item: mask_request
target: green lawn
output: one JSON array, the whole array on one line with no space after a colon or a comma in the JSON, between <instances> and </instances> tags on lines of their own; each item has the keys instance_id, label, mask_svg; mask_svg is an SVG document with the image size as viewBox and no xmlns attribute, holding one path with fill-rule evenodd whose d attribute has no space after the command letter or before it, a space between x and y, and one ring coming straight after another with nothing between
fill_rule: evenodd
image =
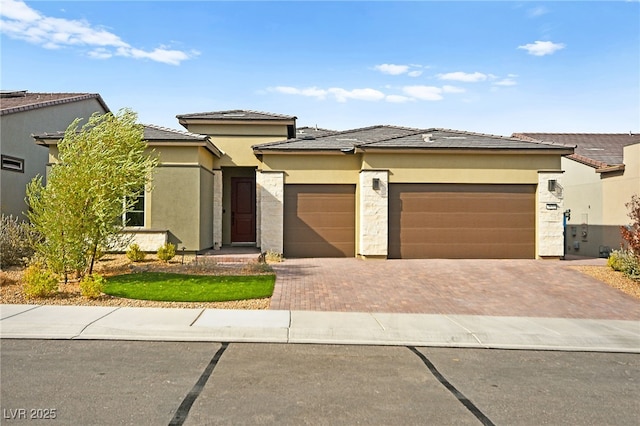
<instances>
[{"instance_id":1,"label":"green lawn","mask_svg":"<svg viewBox=\"0 0 640 426\"><path fill-rule=\"evenodd\" d=\"M104 289L104 293L114 296L132 299L184 302L210 302L252 299L270 297L273 292L275 281L275 275L221 276L196 275L156 272L143 272L109 277Z\"/></svg>"}]
</instances>

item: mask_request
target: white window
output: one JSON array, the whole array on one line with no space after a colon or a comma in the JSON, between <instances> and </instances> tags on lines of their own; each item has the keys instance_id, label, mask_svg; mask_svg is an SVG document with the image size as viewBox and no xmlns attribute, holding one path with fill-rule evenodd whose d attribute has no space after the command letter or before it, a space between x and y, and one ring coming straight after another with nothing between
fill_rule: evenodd
<instances>
[{"instance_id":1,"label":"white window","mask_svg":"<svg viewBox=\"0 0 640 426\"><path fill-rule=\"evenodd\" d=\"M123 214L124 225L128 227L144 227L145 205L145 191L143 191L136 197L131 209Z\"/></svg>"}]
</instances>

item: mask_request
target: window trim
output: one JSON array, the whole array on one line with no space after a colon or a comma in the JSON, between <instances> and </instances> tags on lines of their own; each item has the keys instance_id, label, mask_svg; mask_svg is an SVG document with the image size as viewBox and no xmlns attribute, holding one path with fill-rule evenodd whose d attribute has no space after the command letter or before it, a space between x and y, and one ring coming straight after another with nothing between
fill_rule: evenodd
<instances>
[{"instance_id":1,"label":"window trim","mask_svg":"<svg viewBox=\"0 0 640 426\"><path fill-rule=\"evenodd\" d=\"M24 173L24 159L7 155L1 155L1 169L4 170L16 172L20 173ZM13 165L8 164L13 162Z\"/></svg>"},{"instance_id":2,"label":"window trim","mask_svg":"<svg viewBox=\"0 0 640 426\"><path fill-rule=\"evenodd\" d=\"M143 203L142 210L134 210L126 211L126 200L123 200L123 206L125 210L122 215L123 224L125 228L133 228L138 229L145 228L146 224L147 195L145 194L146 190L145 188L137 197L138 198L142 197ZM142 213L142 225L128 225L127 215L131 213Z\"/></svg>"}]
</instances>

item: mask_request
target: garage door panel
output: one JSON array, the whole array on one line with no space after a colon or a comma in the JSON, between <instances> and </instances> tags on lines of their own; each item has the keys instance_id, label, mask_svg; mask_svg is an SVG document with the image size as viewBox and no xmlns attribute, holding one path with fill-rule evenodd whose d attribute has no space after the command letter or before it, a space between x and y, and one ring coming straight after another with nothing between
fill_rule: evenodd
<instances>
[{"instance_id":1,"label":"garage door panel","mask_svg":"<svg viewBox=\"0 0 640 426\"><path fill-rule=\"evenodd\" d=\"M398 258L533 258L535 254L535 185L479 185L443 184L391 184L390 188L389 235L389 257Z\"/></svg>"},{"instance_id":2,"label":"garage door panel","mask_svg":"<svg viewBox=\"0 0 640 426\"><path fill-rule=\"evenodd\" d=\"M445 228L450 228L454 229L463 228L469 228L473 229L488 228L508 229L533 228L536 224L531 218L529 214L519 213L513 213L510 221L506 222L502 220L501 216L494 213L480 213L475 215L470 219L468 213L449 213L445 214L435 213L407 213L403 212L403 229L419 229L430 228L436 225L438 229Z\"/></svg>"},{"instance_id":3,"label":"garage door panel","mask_svg":"<svg viewBox=\"0 0 640 426\"><path fill-rule=\"evenodd\" d=\"M480 230L469 228L443 228L441 229L414 229L405 233L401 234L402 244L424 244L426 240L430 244L480 244L489 241L499 240L501 245L512 244L519 244L531 235L529 230L506 230L497 228ZM460 243L455 242L460 240Z\"/></svg>"},{"instance_id":4,"label":"garage door panel","mask_svg":"<svg viewBox=\"0 0 640 426\"><path fill-rule=\"evenodd\" d=\"M355 185L290 185L285 185L284 228L284 254L288 257L353 257L355 253Z\"/></svg>"}]
</instances>

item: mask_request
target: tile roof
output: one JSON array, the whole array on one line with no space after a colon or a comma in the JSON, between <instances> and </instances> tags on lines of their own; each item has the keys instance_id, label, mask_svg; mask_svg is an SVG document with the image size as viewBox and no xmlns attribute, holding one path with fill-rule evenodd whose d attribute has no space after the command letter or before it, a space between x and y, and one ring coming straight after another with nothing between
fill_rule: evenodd
<instances>
[{"instance_id":1,"label":"tile roof","mask_svg":"<svg viewBox=\"0 0 640 426\"><path fill-rule=\"evenodd\" d=\"M576 145L575 152L569 158L595 168L600 169L623 164L623 147L640 143L640 134L622 133L601 134L595 133L530 133L515 133L512 135L538 141L549 141Z\"/></svg>"},{"instance_id":2,"label":"tile roof","mask_svg":"<svg viewBox=\"0 0 640 426\"><path fill-rule=\"evenodd\" d=\"M331 133L312 138L298 137L294 139L258 145L252 147L257 151L316 151L339 150L345 152L356 149L366 150L375 149L513 149L521 150L555 149L572 151L573 146L557 143L525 140L517 137L508 137L438 128L422 129L383 125L378 125L364 128Z\"/></svg>"},{"instance_id":3,"label":"tile roof","mask_svg":"<svg viewBox=\"0 0 640 426\"><path fill-rule=\"evenodd\" d=\"M224 111L220 111L184 114L175 116L180 120L185 119L219 120L227 120L231 121L244 120L293 120L298 117L293 116L248 110L228 110Z\"/></svg>"},{"instance_id":4,"label":"tile roof","mask_svg":"<svg viewBox=\"0 0 640 426\"><path fill-rule=\"evenodd\" d=\"M91 93L43 93L23 91L0 91L0 115L4 115L26 111L41 108L68 103L81 101L89 99L96 99L106 112L110 110L99 94Z\"/></svg>"},{"instance_id":5,"label":"tile roof","mask_svg":"<svg viewBox=\"0 0 640 426\"><path fill-rule=\"evenodd\" d=\"M338 132L339 131L315 127L310 127L304 126L297 128L297 138L307 138L324 136L329 134Z\"/></svg>"},{"instance_id":6,"label":"tile roof","mask_svg":"<svg viewBox=\"0 0 640 426\"><path fill-rule=\"evenodd\" d=\"M202 135L176 130L154 125L149 125L145 124L144 127L143 139L150 141L204 141L208 139L207 135ZM64 131L57 131L55 132L46 132L32 135L32 137L42 140L59 140L63 138L65 133Z\"/></svg>"}]
</instances>

